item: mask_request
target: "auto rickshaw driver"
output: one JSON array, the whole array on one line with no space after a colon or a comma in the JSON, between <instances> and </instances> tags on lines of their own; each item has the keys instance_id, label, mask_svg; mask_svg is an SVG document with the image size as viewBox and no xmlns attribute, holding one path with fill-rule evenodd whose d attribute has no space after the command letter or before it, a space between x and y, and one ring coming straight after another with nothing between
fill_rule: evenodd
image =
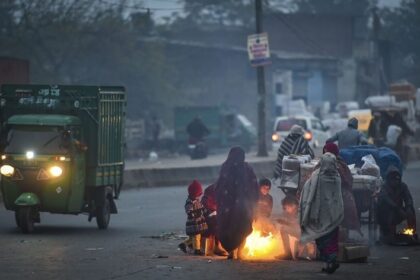
<instances>
[{"instance_id":1,"label":"auto rickshaw driver","mask_svg":"<svg viewBox=\"0 0 420 280\"><path fill-rule=\"evenodd\" d=\"M65 149L69 150L73 147L75 148L77 152L82 152L87 151L88 147L80 141L80 133L78 129L74 129L73 131L69 129L66 129L62 131L61 135L61 139L60 146L64 148Z\"/></svg>"}]
</instances>

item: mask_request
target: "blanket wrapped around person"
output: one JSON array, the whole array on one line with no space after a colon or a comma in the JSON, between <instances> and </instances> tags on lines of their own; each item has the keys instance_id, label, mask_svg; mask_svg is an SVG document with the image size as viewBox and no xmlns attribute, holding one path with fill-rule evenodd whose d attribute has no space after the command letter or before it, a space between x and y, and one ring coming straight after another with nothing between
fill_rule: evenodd
<instances>
[{"instance_id":1,"label":"blanket wrapped around person","mask_svg":"<svg viewBox=\"0 0 420 280\"><path fill-rule=\"evenodd\" d=\"M327 266L323 271L330 273L334 272L338 267L337 261L338 245L338 226L342 223L344 216L344 210L343 199L341 189L341 179L338 170L336 156L330 153L325 153L320 160L320 168L314 171L310 178L305 184L303 188L300 200L299 213L299 221L301 228L301 240L303 243L315 240L322 259L326 262Z\"/></svg>"}]
</instances>

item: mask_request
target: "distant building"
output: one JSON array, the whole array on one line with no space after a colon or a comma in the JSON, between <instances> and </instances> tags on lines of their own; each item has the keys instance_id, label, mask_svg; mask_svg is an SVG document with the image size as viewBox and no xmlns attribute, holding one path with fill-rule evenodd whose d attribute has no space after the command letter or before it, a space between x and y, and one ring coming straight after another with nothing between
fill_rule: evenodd
<instances>
[{"instance_id":1,"label":"distant building","mask_svg":"<svg viewBox=\"0 0 420 280\"><path fill-rule=\"evenodd\" d=\"M265 67L268 117L272 119L279 113L276 108L277 95L289 93L292 99L303 99L312 107L321 106L324 101L330 102L332 107L339 102L353 100L363 100L365 96L371 95L375 90L376 81L367 25L367 19L350 16L341 16L294 14L270 14L265 16L264 31L268 33L271 55L271 65ZM165 45L166 55L176 66L178 82L177 88L181 90L187 98L180 98L181 105L195 104L200 105L215 105L233 108L237 111L244 114L255 124L257 120L257 90L255 68L251 67L248 59L246 43L248 35L253 34L253 30L239 30L233 27L229 30L195 30L165 37L142 39L139 44L158 41Z\"/></svg>"}]
</instances>

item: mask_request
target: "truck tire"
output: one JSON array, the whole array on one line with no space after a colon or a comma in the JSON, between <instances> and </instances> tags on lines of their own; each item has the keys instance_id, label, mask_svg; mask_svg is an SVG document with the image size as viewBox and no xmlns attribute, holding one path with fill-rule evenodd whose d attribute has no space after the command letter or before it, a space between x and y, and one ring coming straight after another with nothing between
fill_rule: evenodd
<instances>
[{"instance_id":1,"label":"truck tire","mask_svg":"<svg viewBox=\"0 0 420 280\"><path fill-rule=\"evenodd\" d=\"M21 229L23 233L32 233L34 230L34 218L33 220L34 213L34 209L31 207L22 207L17 210L17 223L18 225Z\"/></svg>"},{"instance_id":2,"label":"truck tire","mask_svg":"<svg viewBox=\"0 0 420 280\"><path fill-rule=\"evenodd\" d=\"M96 210L96 219L97 225L99 229L107 229L110 219L111 205L110 201L108 197L105 197L105 202L104 200L103 205L97 207Z\"/></svg>"},{"instance_id":3,"label":"truck tire","mask_svg":"<svg viewBox=\"0 0 420 280\"><path fill-rule=\"evenodd\" d=\"M15 220L17 227L21 228L20 227L19 216L19 211L17 210L15 210Z\"/></svg>"}]
</instances>

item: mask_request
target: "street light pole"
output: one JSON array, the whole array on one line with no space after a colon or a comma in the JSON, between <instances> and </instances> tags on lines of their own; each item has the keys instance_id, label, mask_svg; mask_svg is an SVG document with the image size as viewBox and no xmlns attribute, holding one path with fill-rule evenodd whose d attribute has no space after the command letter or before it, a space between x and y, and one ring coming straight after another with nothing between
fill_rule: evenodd
<instances>
[{"instance_id":1,"label":"street light pole","mask_svg":"<svg viewBox=\"0 0 420 280\"><path fill-rule=\"evenodd\" d=\"M266 130L265 132L266 124L265 87L264 66L258 66L256 70L257 72L258 101L258 149L257 156L263 157L268 156L266 144ZM262 0L255 0L256 24L256 34L262 33Z\"/></svg>"}]
</instances>

